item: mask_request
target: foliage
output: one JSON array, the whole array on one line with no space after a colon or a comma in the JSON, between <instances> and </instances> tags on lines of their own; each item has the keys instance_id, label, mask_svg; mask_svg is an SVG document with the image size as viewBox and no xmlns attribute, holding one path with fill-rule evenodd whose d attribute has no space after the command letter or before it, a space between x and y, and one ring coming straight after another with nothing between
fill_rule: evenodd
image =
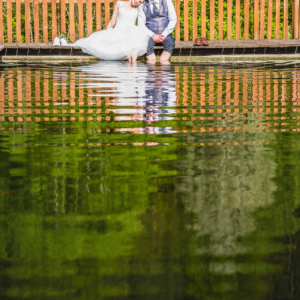
<instances>
[{"instance_id":1,"label":"foliage","mask_svg":"<svg viewBox=\"0 0 300 300\"><path fill-rule=\"evenodd\" d=\"M49 40L58 35L61 31L60 22L61 24L61 8L59 3L56 10L57 17L57 33L52 32L52 6L48 6L48 14L47 18L48 26L48 34ZM192 40L193 36L193 1L189 1L188 6L188 15L189 39ZM254 0L250 0L249 15L249 38L253 40L253 29L254 19L253 15L254 11ZM215 39L219 39L219 26L220 19L218 15L219 9L219 0L215 0ZM180 37L182 41L184 38L184 1L180 1ZM209 39L210 37L210 14L211 8L210 1L206 0L206 34ZM21 5L21 41L25 43L25 11L24 2ZM227 0L223 1L223 29L224 39L227 39ZM201 1L197 1L197 13L198 17L197 22L198 36L203 35L201 21L202 14L201 7ZM236 39L236 2L233 0L232 5L232 38ZM13 41L16 41L16 4L12 2L12 23ZM292 1L289 1L288 12L288 38L292 38ZM43 17L42 2L39 5L39 30L40 42L43 42ZM3 29L4 35L4 41L7 42L7 7L6 2L3 5L3 16L4 25ZM34 41L34 11L33 4L30 4L30 17L31 21L30 26L31 41ZM75 28L75 39L78 39L78 30L79 18L78 5L75 3L74 8L75 20L74 24ZM244 0L241 0L241 16L240 20L241 24L241 38L244 39ZM275 12L276 14L275 0L273 0L272 13L272 38L275 38ZM84 27L84 35L87 36L87 6L84 2L83 7L83 13L84 17L83 21ZM280 8L280 36L282 39L283 33L283 1L281 1ZM66 23L67 31L66 35L70 36L69 4L66 4ZM105 9L104 4L101 4L101 26L103 30L105 27ZM93 31L96 31L96 4L92 3L93 27ZM267 37L267 11L268 1L265 1L265 17L264 36ZM113 6L111 2L110 12L112 15Z\"/></svg>"}]
</instances>

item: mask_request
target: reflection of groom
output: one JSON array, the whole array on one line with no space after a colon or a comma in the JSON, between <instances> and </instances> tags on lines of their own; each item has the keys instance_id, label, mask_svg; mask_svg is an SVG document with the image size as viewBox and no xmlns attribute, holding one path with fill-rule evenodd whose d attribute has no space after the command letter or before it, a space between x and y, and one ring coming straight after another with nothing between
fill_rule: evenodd
<instances>
[{"instance_id":1,"label":"reflection of groom","mask_svg":"<svg viewBox=\"0 0 300 300\"><path fill-rule=\"evenodd\" d=\"M156 63L156 57L154 52L154 48L155 44L162 43L164 50L160 58L160 63L168 63L173 51L175 45L175 41L172 35L174 29L177 22L177 18L172 0L147 0L139 6L138 11L138 20L139 24L145 24L151 37L149 41L147 52L147 61L151 63Z\"/></svg>"}]
</instances>

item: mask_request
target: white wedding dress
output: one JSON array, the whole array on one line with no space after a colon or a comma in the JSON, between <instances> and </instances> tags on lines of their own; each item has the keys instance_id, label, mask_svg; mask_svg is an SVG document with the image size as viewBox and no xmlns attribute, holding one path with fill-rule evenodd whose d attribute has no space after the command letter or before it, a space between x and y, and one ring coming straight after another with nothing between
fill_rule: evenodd
<instances>
[{"instance_id":1,"label":"white wedding dress","mask_svg":"<svg viewBox=\"0 0 300 300\"><path fill-rule=\"evenodd\" d=\"M69 44L69 46L77 46L81 47L82 51L89 54L104 60L122 60L127 58L128 56L136 54L140 57L146 53L149 39L145 26L137 26L135 25L137 18L137 9L128 9L124 6L125 2L118 0L119 6L115 28L107 29L92 33L88 38L83 38L77 41L73 44Z\"/></svg>"}]
</instances>

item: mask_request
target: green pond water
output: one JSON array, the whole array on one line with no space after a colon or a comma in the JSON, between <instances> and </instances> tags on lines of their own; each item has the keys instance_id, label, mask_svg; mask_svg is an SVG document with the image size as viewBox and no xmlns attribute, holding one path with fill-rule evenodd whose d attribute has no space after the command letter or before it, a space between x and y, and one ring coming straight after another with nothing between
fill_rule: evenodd
<instances>
[{"instance_id":1,"label":"green pond water","mask_svg":"<svg viewBox=\"0 0 300 300\"><path fill-rule=\"evenodd\" d=\"M0 300L31 299L56 300L133 299L146 300L187 299L223 300L242 299L300 299L300 66L296 64L216 65L186 64L159 65L153 66L140 63L134 66L119 62L101 62L90 64L0 64Z\"/></svg>"}]
</instances>

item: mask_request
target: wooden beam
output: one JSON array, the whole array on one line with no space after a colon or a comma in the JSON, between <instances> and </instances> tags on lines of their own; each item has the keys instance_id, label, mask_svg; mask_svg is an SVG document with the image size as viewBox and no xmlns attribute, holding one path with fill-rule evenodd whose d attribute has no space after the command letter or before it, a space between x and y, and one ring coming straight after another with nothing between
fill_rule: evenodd
<instances>
[{"instance_id":1,"label":"wooden beam","mask_svg":"<svg viewBox=\"0 0 300 300\"><path fill-rule=\"evenodd\" d=\"M232 38L232 0L227 0L227 40L231 40Z\"/></svg>"}]
</instances>

